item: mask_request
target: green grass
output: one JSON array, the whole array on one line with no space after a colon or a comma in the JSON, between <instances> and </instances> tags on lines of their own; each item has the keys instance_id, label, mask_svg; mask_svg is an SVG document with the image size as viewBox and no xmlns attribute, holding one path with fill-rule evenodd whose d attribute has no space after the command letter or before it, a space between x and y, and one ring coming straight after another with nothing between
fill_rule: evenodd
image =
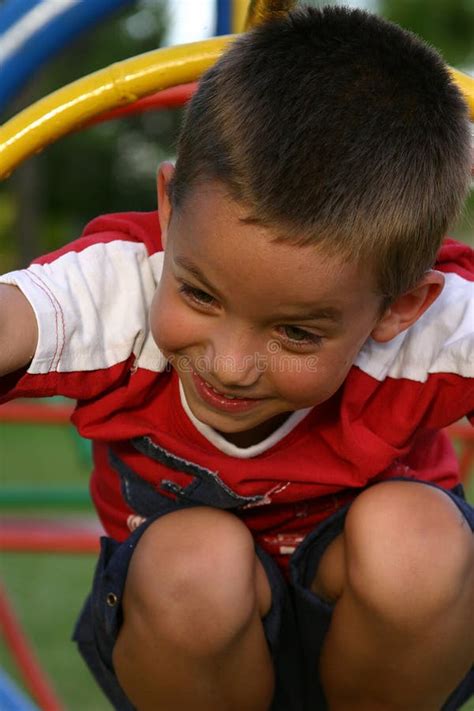
<instances>
[{"instance_id":1,"label":"green grass","mask_svg":"<svg viewBox=\"0 0 474 711\"><path fill-rule=\"evenodd\" d=\"M96 685L70 639L76 618L89 591L95 563L95 555L83 555L3 553L0 560L0 574L19 618L33 646L42 666L52 681L67 711L110 711L111 707ZM82 449L78 448L77 440L72 428L61 426L25 426L1 424L0 431L0 470L2 484L12 487L69 486L88 488L89 467ZM5 646L0 644L0 664L22 686L21 680ZM30 508L15 513L30 518L60 515L58 509L40 508L34 510ZM67 515L93 515L91 504L87 510L68 510Z\"/></svg>"},{"instance_id":2,"label":"green grass","mask_svg":"<svg viewBox=\"0 0 474 711\"><path fill-rule=\"evenodd\" d=\"M36 651L42 665L53 681L67 711L110 711L111 707L96 686L70 639L75 620L85 597L89 591L95 560L93 556L85 555L3 554L0 560L0 573L23 625ZM0 428L0 475L2 483L12 486L64 486L87 487L89 468L70 428L59 426L18 426L2 424ZM0 645L0 664L18 681L18 676L4 645ZM21 513L29 517L58 515L58 509L33 510L29 508ZM474 478L471 478L469 497L474 502ZM474 711L474 701L464 705L462 711ZM83 509L76 513L82 516L86 515Z\"/></svg>"},{"instance_id":3,"label":"green grass","mask_svg":"<svg viewBox=\"0 0 474 711\"><path fill-rule=\"evenodd\" d=\"M88 486L90 467L77 443L77 437L72 427L61 425L18 425L2 423L0 427L0 468L2 485L12 485L37 486L44 483L48 485L76 485Z\"/></svg>"},{"instance_id":4,"label":"green grass","mask_svg":"<svg viewBox=\"0 0 474 711\"><path fill-rule=\"evenodd\" d=\"M464 704L459 711L474 711L474 700L471 699Z\"/></svg>"},{"instance_id":5,"label":"green grass","mask_svg":"<svg viewBox=\"0 0 474 711\"><path fill-rule=\"evenodd\" d=\"M95 562L95 556L77 556L22 554L3 554L0 566L0 574L7 587L10 598L44 669L53 683L55 689L68 711L110 711L110 705L96 686L70 639L75 620L90 586ZM0 664L21 686L21 681L6 649L3 644L0 650Z\"/></svg>"}]
</instances>

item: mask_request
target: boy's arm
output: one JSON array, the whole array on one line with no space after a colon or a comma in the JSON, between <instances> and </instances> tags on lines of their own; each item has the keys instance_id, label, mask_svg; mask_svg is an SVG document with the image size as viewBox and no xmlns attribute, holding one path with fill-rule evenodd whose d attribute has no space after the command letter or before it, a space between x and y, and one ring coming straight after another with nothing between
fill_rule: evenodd
<instances>
[{"instance_id":1,"label":"boy's arm","mask_svg":"<svg viewBox=\"0 0 474 711\"><path fill-rule=\"evenodd\" d=\"M36 348L38 337L38 330L36 318L32 307L24 295L17 287L12 285L0 284L0 376L13 372L28 365L33 357Z\"/></svg>"},{"instance_id":2,"label":"boy's arm","mask_svg":"<svg viewBox=\"0 0 474 711\"><path fill-rule=\"evenodd\" d=\"M0 377L0 402L19 397L38 397L61 395L80 400L89 400L109 391L118 384L124 384L139 366L161 373L166 363L154 345L149 332L148 310L160 278L163 258L156 213L123 213L95 219L88 225L79 239L38 259L27 268L0 275Z\"/></svg>"}]
</instances>

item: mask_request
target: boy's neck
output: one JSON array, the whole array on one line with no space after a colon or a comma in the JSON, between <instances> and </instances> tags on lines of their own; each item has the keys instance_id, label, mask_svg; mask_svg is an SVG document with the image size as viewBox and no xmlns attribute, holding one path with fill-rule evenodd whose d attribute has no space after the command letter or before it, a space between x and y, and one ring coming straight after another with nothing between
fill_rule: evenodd
<instances>
[{"instance_id":1,"label":"boy's neck","mask_svg":"<svg viewBox=\"0 0 474 711\"><path fill-rule=\"evenodd\" d=\"M271 435L276 430L287 420L291 413L282 413L268 420L249 430L240 432L228 433L219 431L220 435L229 442L240 448L245 448L259 443Z\"/></svg>"}]
</instances>

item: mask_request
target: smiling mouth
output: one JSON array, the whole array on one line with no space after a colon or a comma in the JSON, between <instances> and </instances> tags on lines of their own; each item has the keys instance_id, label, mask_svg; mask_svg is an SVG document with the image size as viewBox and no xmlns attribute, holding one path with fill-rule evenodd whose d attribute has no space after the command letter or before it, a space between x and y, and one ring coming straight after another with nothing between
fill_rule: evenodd
<instances>
[{"instance_id":1,"label":"smiling mouth","mask_svg":"<svg viewBox=\"0 0 474 711\"><path fill-rule=\"evenodd\" d=\"M230 412L242 412L250 409L254 407L264 399L261 398L251 398L238 396L231 393L225 393L216 389L205 380L196 372L192 371L193 380L197 393L202 400L215 409Z\"/></svg>"},{"instance_id":2,"label":"smiling mouth","mask_svg":"<svg viewBox=\"0 0 474 711\"><path fill-rule=\"evenodd\" d=\"M259 399L257 398L252 398L244 397L236 395L229 393L223 392L217 389L209 383L203 379L206 386L219 396L224 397L231 400L235 399L242 400L250 400Z\"/></svg>"}]
</instances>

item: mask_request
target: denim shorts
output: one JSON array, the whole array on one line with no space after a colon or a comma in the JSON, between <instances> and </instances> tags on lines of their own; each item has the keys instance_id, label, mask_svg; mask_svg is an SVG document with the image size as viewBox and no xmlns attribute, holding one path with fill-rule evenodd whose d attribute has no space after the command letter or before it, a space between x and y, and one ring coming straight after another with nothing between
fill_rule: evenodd
<instances>
[{"instance_id":1,"label":"denim shorts","mask_svg":"<svg viewBox=\"0 0 474 711\"><path fill-rule=\"evenodd\" d=\"M274 663L276 683L274 699L270 711L326 711L327 707L320 681L316 672L323 642L331 621L333 606L310 591L309 587L324 551L336 536L341 533L349 506L345 506L327 519L305 538L292 555L290 561L290 580L286 581L273 559L257 546L256 552L264 567L272 589L272 607L262 622ZM73 637L94 676L116 711L133 711L134 707L123 692L115 675L112 662L112 652L122 621L121 601L130 559L141 536L154 520L181 506L163 496L160 508L135 530L125 542L121 543L106 537L101 538L101 551L95 574L92 591L86 602L77 622ZM474 695L474 666L442 707L442 711L454 711ZM465 500L461 485L450 491L443 490L455 503L474 531L474 509Z\"/></svg>"}]
</instances>

